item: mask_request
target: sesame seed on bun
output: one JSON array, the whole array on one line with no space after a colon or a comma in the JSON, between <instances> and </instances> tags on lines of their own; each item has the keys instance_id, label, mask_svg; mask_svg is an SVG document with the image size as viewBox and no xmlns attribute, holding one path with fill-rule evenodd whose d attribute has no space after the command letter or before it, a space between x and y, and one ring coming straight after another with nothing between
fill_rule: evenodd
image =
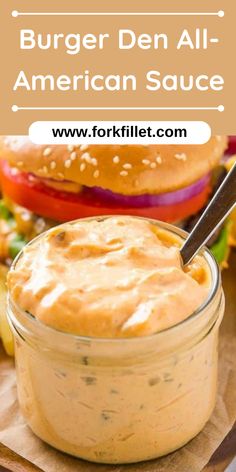
<instances>
[{"instance_id":1,"label":"sesame seed on bun","mask_svg":"<svg viewBox=\"0 0 236 472\"><path fill-rule=\"evenodd\" d=\"M227 146L227 138L223 136L216 136L211 138L208 143L201 145L90 145L83 144L74 146L56 145L49 146L35 145L27 137L19 136L2 136L0 140L0 157L8 161L10 165L23 172L31 173L39 177L61 181L65 180L89 187L99 187L118 193L128 195L157 194L176 190L190 185L208 173L217 166Z\"/></svg>"}]
</instances>

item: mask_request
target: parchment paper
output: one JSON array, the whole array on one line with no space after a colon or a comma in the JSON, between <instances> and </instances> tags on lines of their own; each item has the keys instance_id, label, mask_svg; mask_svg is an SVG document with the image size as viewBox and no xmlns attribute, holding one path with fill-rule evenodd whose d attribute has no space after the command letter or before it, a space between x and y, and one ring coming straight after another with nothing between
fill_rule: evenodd
<instances>
[{"instance_id":1,"label":"parchment paper","mask_svg":"<svg viewBox=\"0 0 236 472\"><path fill-rule=\"evenodd\" d=\"M39 467L45 472L158 472L200 472L207 463L214 452L231 429L236 419L236 288L236 254L231 261L231 268L225 272L223 277L226 296L226 313L221 328L219 352L220 361L219 366L219 386L217 403L213 415L202 432L186 446L176 452L158 460L126 466L116 466L98 465L73 458L58 452L35 437L26 425L19 411L16 393L15 373L13 361L0 352L0 442Z\"/></svg>"}]
</instances>

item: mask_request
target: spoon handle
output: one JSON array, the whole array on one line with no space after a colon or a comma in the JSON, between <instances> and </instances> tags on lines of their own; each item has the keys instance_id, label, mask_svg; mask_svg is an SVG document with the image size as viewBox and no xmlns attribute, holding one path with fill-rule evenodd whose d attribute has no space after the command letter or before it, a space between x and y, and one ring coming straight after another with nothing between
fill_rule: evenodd
<instances>
[{"instance_id":1,"label":"spoon handle","mask_svg":"<svg viewBox=\"0 0 236 472\"><path fill-rule=\"evenodd\" d=\"M184 265L188 264L196 254L209 239L226 218L236 203L236 163L226 177L204 212L201 217L184 243L180 251Z\"/></svg>"}]
</instances>

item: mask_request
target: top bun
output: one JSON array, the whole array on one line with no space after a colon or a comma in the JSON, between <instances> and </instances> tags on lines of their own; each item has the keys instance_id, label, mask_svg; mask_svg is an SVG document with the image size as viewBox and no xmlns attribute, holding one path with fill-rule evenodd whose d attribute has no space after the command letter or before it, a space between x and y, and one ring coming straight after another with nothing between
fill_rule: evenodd
<instances>
[{"instance_id":1,"label":"top bun","mask_svg":"<svg viewBox=\"0 0 236 472\"><path fill-rule=\"evenodd\" d=\"M118 193L128 195L157 194L176 190L190 185L208 173L217 166L227 146L227 138L223 136L212 137L205 145L78 145L74 146L56 145L45 146L33 144L27 137L17 136L6 136L0 138L0 157L7 160L11 166L15 167L24 172L30 172L40 177L54 179L59 181L66 180L90 187L97 186Z\"/></svg>"}]
</instances>

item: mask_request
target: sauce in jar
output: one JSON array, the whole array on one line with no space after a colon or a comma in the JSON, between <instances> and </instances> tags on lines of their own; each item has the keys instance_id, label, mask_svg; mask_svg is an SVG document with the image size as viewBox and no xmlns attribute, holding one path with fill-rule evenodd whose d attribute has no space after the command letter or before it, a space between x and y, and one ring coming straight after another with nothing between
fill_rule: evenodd
<instances>
[{"instance_id":1,"label":"sauce in jar","mask_svg":"<svg viewBox=\"0 0 236 472\"><path fill-rule=\"evenodd\" d=\"M107 338L141 336L153 334L176 324L190 316L206 299L210 285L210 274L207 265L202 257L198 256L188 268L183 270L179 249L180 239L142 219L123 217L112 217L101 221L94 220L85 222L79 221L72 226L66 224L49 232L45 236L26 248L14 271L9 272L8 283L12 296L22 309L27 311L44 323L54 328L77 335Z\"/></svg>"},{"instance_id":2,"label":"sauce in jar","mask_svg":"<svg viewBox=\"0 0 236 472\"><path fill-rule=\"evenodd\" d=\"M102 217L64 224L40 236L26 247L15 262L8 276L9 296L8 312L15 339L19 399L22 412L33 431L42 439L60 450L84 459L104 463L130 463L156 458L183 446L203 428L214 408L217 384L217 347L219 326L223 315L224 303L218 268L209 251L203 251L186 269L182 268L179 248L185 235L182 231L164 223L129 217Z\"/></svg>"}]
</instances>

